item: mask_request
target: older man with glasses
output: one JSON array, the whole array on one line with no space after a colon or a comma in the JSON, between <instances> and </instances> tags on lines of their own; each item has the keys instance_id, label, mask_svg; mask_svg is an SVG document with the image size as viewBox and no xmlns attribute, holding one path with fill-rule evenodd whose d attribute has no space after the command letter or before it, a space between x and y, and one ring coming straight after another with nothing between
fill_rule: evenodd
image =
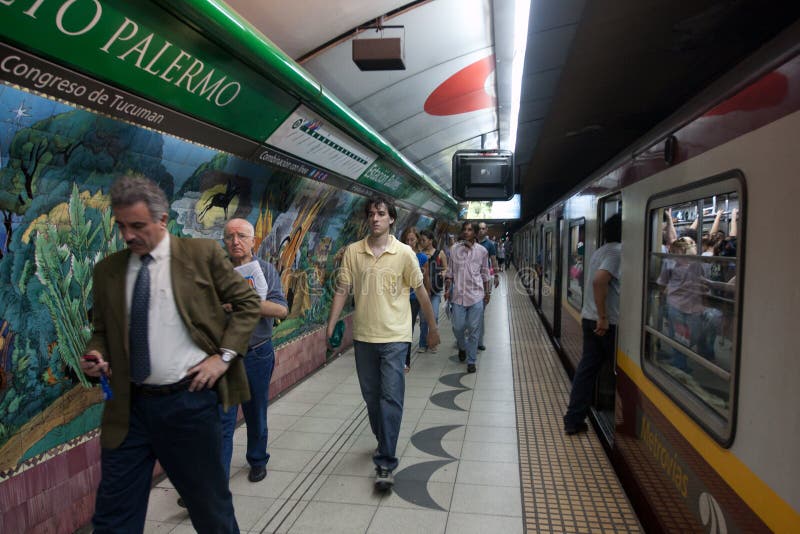
<instances>
[{"instance_id":1,"label":"older man with glasses","mask_svg":"<svg viewBox=\"0 0 800 534\"><path fill-rule=\"evenodd\" d=\"M261 298L260 312L261 318L251 336L244 362L251 393L251 400L241 405L247 427L247 443L246 458L250 468L248 478L250 482L257 482L266 478L266 466L270 456L267 450L267 412L270 382L275 363L275 356L271 340L274 318L284 319L288 313L288 305L282 290L279 273L272 264L253 256L254 238L254 229L251 223L243 219L232 219L225 225L224 240L231 263L250 282ZM229 476L232 453L232 440L239 407L233 406L226 412L221 412L223 437L222 452L223 465Z\"/></svg>"}]
</instances>

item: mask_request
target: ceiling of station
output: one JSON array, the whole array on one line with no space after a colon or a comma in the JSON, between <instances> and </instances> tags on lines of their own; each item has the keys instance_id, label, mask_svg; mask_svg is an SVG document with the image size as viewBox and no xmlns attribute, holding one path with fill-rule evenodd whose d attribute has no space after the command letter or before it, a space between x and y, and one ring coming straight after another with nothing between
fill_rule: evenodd
<instances>
[{"instance_id":1,"label":"ceiling of station","mask_svg":"<svg viewBox=\"0 0 800 534\"><path fill-rule=\"evenodd\" d=\"M680 105L800 17L800 2L775 0L766 4L757 0L531 0L515 155L525 220L560 197L677 109ZM295 60L435 181L451 191L451 159L455 150L470 148L509 148L511 97L511 61L513 54L514 0L294 0L290 2L227 0L228 4ZM405 70L363 72L352 62L352 39L400 36L404 44ZM378 23L386 27L381 31L363 28Z\"/></svg>"}]
</instances>

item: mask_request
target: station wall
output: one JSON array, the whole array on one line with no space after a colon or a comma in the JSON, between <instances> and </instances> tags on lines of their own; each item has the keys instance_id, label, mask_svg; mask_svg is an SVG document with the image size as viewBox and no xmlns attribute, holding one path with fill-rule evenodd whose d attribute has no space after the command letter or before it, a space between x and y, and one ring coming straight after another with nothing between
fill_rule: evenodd
<instances>
[{"instance_id":1,"label":"station wall","mask_svg":"<svg viewBox=\"0 0 800 534\"><path fill-rule=\"evenodd\" d=\"M290 305L289 316L276 327L273 338L278 350L273 395L306 376L325 361L324 326L331 302L331 279L344 246L366 234L362 213L364 197L319 182L289 174L171 136L62 103L0 83L0 212L3 218L0 239L0 508L8 531L23 531L58 517L56 507L82 502L71 515L89 514L99 472L97 434L103 404L100 396L79 371L79 359L89 336L93 263L125 246L114 225L106 191L115 177L128 173L143 174L158 182L167 194L171 208L169 230L173 235L221 239L225 221L235 217L245 218L256 226L256 255L276 265ZM399 209L396 232L411 224L434 228L435 220Z\"/></svg>"}]
</instances>

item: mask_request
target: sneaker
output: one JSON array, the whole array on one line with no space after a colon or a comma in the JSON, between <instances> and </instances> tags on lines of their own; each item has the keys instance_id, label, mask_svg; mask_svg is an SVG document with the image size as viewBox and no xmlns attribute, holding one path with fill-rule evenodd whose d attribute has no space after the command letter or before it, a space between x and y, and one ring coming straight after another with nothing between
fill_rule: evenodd
<instances>
[{"instance_id":1,"label":"sneaker","mask_svg":"<svg viewBox=\"0 0 800 534\"><path fill-rule=\"evenodd\" d=\"M417 353L424 353L428 351L427 347L419 347L417 351Z\"/></svg>"},{"instance_id":2,"label":"sneaker","mask_svg":"<svg viewBox=\"0 0 800 534\"><path fill-rule=\"evenodd\" d=\"M467 372L470 373L475 373L477 369L475 364L468 364L467 367Z\"/></svg>"},{"instance_id":3,"label":"sneaker","mask_svg":"<svg viewBox=\"0 0 800 534\"><path fill-rule=\"evenodd\" d=\"M438 347L428 348L428 352L433 353L437 353L438 351Z\"/></svg>"},{"instance_id":4,"label":"sneaker","mask_svg":"<svg viewBox=\"0 0 800 534\"><path fill-rule=\"evenodd\" d=\"M564 429L566 435L574 435L588 431L588 426L586 422L581 421L580 423L574 424L565 424Z\"/></svg>"},{"instance_id":5,"label":"sneaker","mask_svg":"<svg viewBox=\"0 0 800 534\"><path fill-rule=\"evenodd\" d=\"M394 483L393 473L387 469L376 467L375 488L379 491L385 492L391 490Z\"/></svg>"},{"instance_id":6,"label":"sneaker","mask_svg":"<svg viewBox=\"0 0 800 534\"><path fill-rule=\"evenodd\" d=\"M464 350L460 350L459 349L458 354L459 361L463 362L466 361L466 351Z\"/></svg>"},{"instance_id":7,"label":"sneaker","mask_svg":"<svg viewBox=\"0 0 800 534\"><path fill-rule=\"evenodd\" d=\"M487 348L483 345L478 345L478 350L483 351L487 350L485 349Z\"/></svg>"}]
</instances>

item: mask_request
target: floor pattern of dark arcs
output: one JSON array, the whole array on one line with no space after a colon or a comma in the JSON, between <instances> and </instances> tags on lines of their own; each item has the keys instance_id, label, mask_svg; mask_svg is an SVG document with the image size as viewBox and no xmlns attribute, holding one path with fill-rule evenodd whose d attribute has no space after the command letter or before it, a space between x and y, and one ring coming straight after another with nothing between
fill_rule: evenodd
<instances>
[{"instance_id":1,"label":"floor pattern of dark arcs","mask_svg":"<svg viewBox=\"0 0 800 534\"><path fill-rule=\"evenodd\" d=\"M396 495L410 503L433 510L446 511L433 499L428 490L428 483L436 471L445 466L458 460L444 449L443 444L444 437L453 430L464 425L441 425L422 430L412 435L410 441L418 450L443 459L421 462L410 466L399 471L395 474L395 484L393 489ZM439 407L456 411L467 411L455 404L456 395L472 389L463 385L461 381L466 373L454 373L441 376L438 381L444 385L457 389L448 390L434 394L430 397L430 401Z\"/></svg>"}]
</instances>

